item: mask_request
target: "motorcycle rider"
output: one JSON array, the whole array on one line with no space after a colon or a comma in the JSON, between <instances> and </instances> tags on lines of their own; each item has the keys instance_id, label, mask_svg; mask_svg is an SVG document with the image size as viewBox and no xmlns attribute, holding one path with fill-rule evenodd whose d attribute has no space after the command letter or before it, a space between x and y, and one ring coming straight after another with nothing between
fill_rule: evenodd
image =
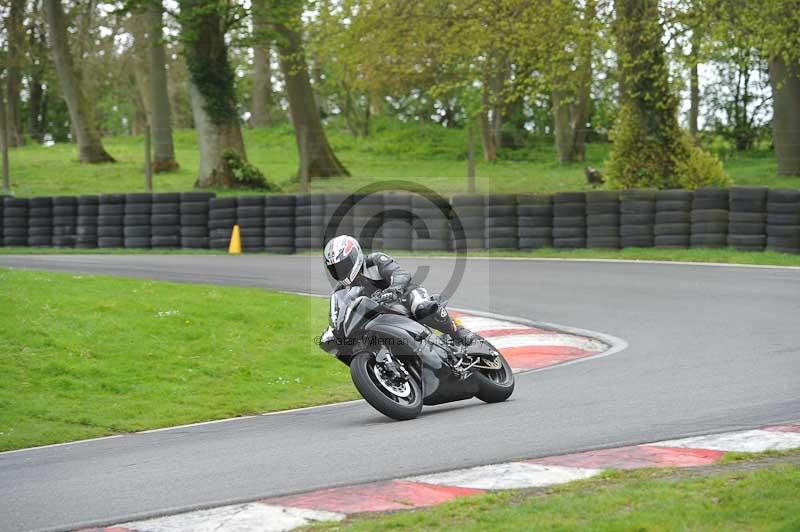
<instances>
[{"instance_id":1,"label":"motorcycle rider","mask_svg":"<svg viewBox=\"0 0 800 532\"><path fill-rule=\"evenodd\" d=\"M404 305L414 319L448 335L456 342L466 346L470 345L474 338L474 333L454 321L448 314L446 307L439 305L437 300L429 295L425 288L412 285L411 274L397 264L394 259L385 253L375 252L365 256L358 241L351 236L343 235L331 239L324 248L324 262L329 273L338 283L333 292L355 286L363 287L365 295L371 296L380 291L380 301L386 304L398 302Z\"/></svg>"}]
</instances>

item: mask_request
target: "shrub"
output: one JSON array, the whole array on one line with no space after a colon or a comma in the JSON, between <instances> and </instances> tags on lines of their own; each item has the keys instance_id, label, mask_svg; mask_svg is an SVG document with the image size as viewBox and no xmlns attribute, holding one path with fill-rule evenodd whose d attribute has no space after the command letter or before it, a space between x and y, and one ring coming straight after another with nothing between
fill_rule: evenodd
<instances>
[{"instance_id":1,"label":"shrub","mask_svg":"<svg viewBox=\"0 0 800 532\"><path fill-rule=\"evenodd\" d=\"M269 191L277 191L281 188L268 181L265 175L255 166L244 160L240 153L235 150L228 149L223 152L222 157L232 173L234 177L234 187L239 188L246 188Z\"/></svg>"},{"instance_id":2,"label":"shrub","mask_svg":"<svg viewBox=\"0 0 800 532\"><path fill-rule=\"evenodd\" d=\"M718 157L693 144L688 134L684 134L681 140L685 147L688 156L675 160L675 174L680 188L693 189L704 187L723 187L731 185L731 180L724 172L722 164Z\"/></svg>"},{"instance_id":3,"label":"shrub","mask_svg":"<svg viewBox=\"0 0 800 532\"><path fill-rule=\"evenodd\" d=\"M620 113L617 125L612 133L613 147L606 165L610 185L614 188L648 188L652 187L661 189L680 188L718 187L730 185L730 181L723 171L721 162L717 157L694 145L687 133L681 131L676 124L672 127L661 124L661 128L655 128L656 133L649 132L630 107L624 106Z\"/></svg>"}]
</instances>

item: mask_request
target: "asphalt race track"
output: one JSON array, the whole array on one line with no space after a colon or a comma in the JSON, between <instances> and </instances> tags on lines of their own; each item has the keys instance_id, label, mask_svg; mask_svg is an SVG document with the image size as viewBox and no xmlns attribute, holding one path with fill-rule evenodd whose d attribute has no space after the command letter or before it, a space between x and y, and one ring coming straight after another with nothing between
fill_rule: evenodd
<instances>
[{"instance_id":1,"label":"asphalt race track","mask_svg":"<svg viewBox=\"0 0 800 532\"><path fill-rule=\"evenodd\" d=\"M0 454L0 530L68 529L319 488L518 459L800 421L800 269L633 263L470 259L452 305L600 331L626 339L630 347L611 356L518 376L516 392L508 403L493 405L472 401L427 408L420 419L401 423L388 421L363 402L97 440L84 443ZM51 255L47 256L0 256L0 267L20 267L262 287L321 294L329 289L318 257L163 255ZM399 260L407 267L432 266L424 285L435 291L446 284L453 270L453 259ZM309 339L320 332L325 324L309 324Z\"/></svg>"}]
</instances>

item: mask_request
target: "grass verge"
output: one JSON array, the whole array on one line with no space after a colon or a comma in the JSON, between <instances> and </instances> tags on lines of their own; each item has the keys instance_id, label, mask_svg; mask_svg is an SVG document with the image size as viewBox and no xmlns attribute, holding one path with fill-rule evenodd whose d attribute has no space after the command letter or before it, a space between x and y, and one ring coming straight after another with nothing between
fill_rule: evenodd
<instances>
[{"instance_id":1,"label":"grass verge","mask_svg":"<svg viewBox=\"0 0 800 532\"><path fill-rule=\"evenodd\" d=\"M227 417L340 401L356 398L346 367L319 350L313 339L325 327L327 304L324 300L251 289L169 283L96 276L48 273L0 269L0 367L0 450L4 450Z\"/></svg>"},{"instance_id":2,"label":"grass verge","mask_svg":"<svg viewBox=\"0 0 800 532\"><path fill-rule=\"evenodd\" d=\"M618 250L584 249L566 250L547 248L527 251L501 250L491 250L469 251L467 257L521 258L590 259L637 260L714 263L723 263L753 265L800 266L800 254L781 253L772 251L748 252L727 248L717 249L705 248L683 249L633 248ZM72 249L56 248L0 247L0 255L106 254L227 254L223 251L201 250L173 250L163 251L123 249ZM456 256L449 252L417 252L386 250L394 256L401 257L423 257ZM305 256L319 256L319 251L305 251L297 254Z\"/></svg>"},{"instance_id":3,"label":"grass verge","mask_svg":"<svg viewBox=\"0 0 800 532\"><path fill-rule=\"evenodd\" d=\"M774 457L741 459L730 463L698 468L676 469L649 469L607 473L595 478L550 488L501 492L462 498L431 509L352 517L343 522L316 525L313 530L475 530L651 530L799 530L800 523L800 450Z\"/></svg>"},{"instance_id":4,"label":"grass verge","mask_svg":"<svg viewBox=\"0 0 800 532\"><path fill-rule=\"evenodd\" d=\"M464 131L431 124L403 123L386 117L374 120L372 136L354 139L343 123L335 121L325 128L334 151L351 173L353 177L313 180L311 189L316 192L353 191L380 180L399 179L423 185L443 194L467 191L466 135ZM9 151L13 194L23 197L39 195L64 195L143 191L144 140L142 136L118 136L103 138L104 145L118 162L113 164L80 165L74 144L63 143L48 147L32 144ZM477 191L494 193L545 192L588 189L583 168L591 166L602 170L610 148L609 144L597 143L587 145L586 162L560 165L553 143L544 139L524 149L502 150L496 162L477 161ZM243 135L249 161L259 167L270 179L288 191L295 190L298 165L295 137L291 125L281 124L271 128L243 129ZM724 162L725 170L737 185L765 185L773 187L799 187L800 181L797 177L777 177L775 156L770 152L756 152L729 157ZM199 158L195 131L184 129L174 131L176 157L181 166L178 171L154 176L155 192L191 190L197 175ZM243 192L218 191L227 194Z\"/></svg>"}]
</instances>

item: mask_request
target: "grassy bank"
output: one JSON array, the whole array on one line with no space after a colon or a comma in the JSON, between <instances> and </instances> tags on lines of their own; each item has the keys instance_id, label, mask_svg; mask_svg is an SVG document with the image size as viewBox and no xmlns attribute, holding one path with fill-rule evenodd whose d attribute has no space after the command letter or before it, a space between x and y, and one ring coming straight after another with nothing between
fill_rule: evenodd
<instances>
[{"instance_id":1,"label":"grassy bank","mask_svg":"<svg viewBox=\"0 0 800 532\"><path fill-rule=\"evenodd\" d=\"M428 125L376 120L371 137L355 139L343 128L334 124L327 128L329 139L337 155L354 177L318 180L313 183L314 192L351 191L382 179L403 179L424 185L444 194L466 190L465 135L463 131ZM118 160L116 164L84 165L78 164L75 145L59 144L49 147L30 145L10 151L13 191L21 196L141 191L143 186L143 139L140 135L104 138L105 147ZM479 159L477 166L477 183L480 192L546 192L587 189L583 167L590 166L602 168L608 154L609 144L592 144L588 146L586 163L559 166L552 142L544 140L528 148L502 152L500 160L490 164ZM244 136L249 159L272 180L290 191L294 189L293 177L298 167L294 133L288 125L280 125L273 128L245 129ZM737 184L759 184L780 187L799 187L800 178L776 178L776 164L772 153L759 153L733 156L725 161L726 170ZM181 166L178 172L154 176L156 192L191 190L196 177L199 158L194 130L179 130L175 132L176 156Z\"/></svg>"},{"instance_id":2,"label":"grassy bank","mask_svg":"<svg viewBox=\"0 0 800 532\"><path fill-rule=\"evenodd\" d=\"M0 450L44 444L356 398L346 367L319 350L313 339L325 327L327 304L324 300L248 289L168 283L95 276L0 270L0 367Z\"/></svg>"},{"instance_id":3,"label":"grassy bank","mask_svg":"<svg viewBox=\"0 0 800 532\"><path fill-rule=\"evenodd\" d=\"M546 248L537 250L522 251L504 250L487 250L469 251L466 256L480 258L539 258L597 260L636 260L739 264L754 265L800 266L800 254L781 253L772 251L756 252L746 252L733 249L705 249L701 248L689 249L629 248L621 250L609 250L587 249L566 250ZM56 248L0 247L0 255L44 255L77 254L102 255L113 254L186 254L191 255L214 254L227 254L223 251L211 250L160 250L156 252L152 250L120 249L74 249ZM448 252L420 252L385 250L398 257L455 256ZM319 256L319 251L304 251L297 254L307 256Z\"/></svg>"},{"instance_id":4,"label":"grassy bank","mask_svg":"<svg viewBox=\"0 0 800 532\"><path fill-rule=\"evenodd\" d=\"M546 489L522 490L467 497L431 509L351 518L341 523L319 524L314 530L349 530L356 531L387 530L555 530L798 530L800 526L800 452L783 453L782 458L758 458L750 461L686 470L644 470L607 473L597 478Z\"/></svg>"}]
</instances>

